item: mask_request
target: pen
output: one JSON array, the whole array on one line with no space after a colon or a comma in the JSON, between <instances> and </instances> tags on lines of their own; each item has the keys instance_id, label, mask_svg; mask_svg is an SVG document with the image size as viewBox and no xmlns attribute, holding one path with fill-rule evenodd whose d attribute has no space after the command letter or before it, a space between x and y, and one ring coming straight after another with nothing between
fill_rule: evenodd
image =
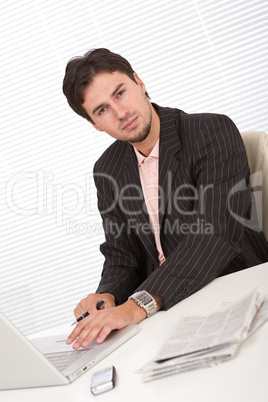
<instances>
[{"instance_id":1,"label":"pen","mask_svg":"<svg viewBox=\"0 0 268 402\"><path fill-rule=\"evenodd\" d=\"M89 312L86 312L83 314L74 321L71 325L75 325L76 324L85 318L89 315ZM96 304L96 308L98 309L103 303L104 305L105 300L102 300Z\"/></svg>"}]
</instances>

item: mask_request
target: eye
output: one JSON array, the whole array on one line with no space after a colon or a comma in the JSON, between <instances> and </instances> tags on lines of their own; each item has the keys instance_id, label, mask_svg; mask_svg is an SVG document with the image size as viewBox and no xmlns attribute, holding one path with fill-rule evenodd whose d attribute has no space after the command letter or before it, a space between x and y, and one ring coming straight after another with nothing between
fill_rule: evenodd
<instances>
[{"instance_id":1,"label":"eye","mask_svg":"<svg viewBox=\"0 0 268 402\"><path fill-rule=\"evenodd\" d=\"M104 113L105 113L105 112L107 109L107 107L103 107L99 110L98 114L101 115Z\"/></svg>"},{"instance_id":2,"label":"eye","mask_svg":"<svg viewBox=\"0 0 268 402\"><path fill-rule=\"evenodd\" d=\"M124 94L125 90L120 90L117 94L118 99L119 98Z\"/></svg>"}]
</instances>

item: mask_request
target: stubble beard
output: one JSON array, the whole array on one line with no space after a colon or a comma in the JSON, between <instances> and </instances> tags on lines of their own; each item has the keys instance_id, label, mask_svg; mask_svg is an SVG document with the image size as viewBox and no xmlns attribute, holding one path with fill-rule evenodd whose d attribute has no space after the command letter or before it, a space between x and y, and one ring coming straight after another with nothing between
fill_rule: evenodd
<instances>
[{"instance_id":1,"label":"stubble beard","mask_svg":"<svg viewBox=\"0 0 268 402\"><path fill-rule=\"evenodd\" d=\"M150 132L151 128L151 123L149 123L144 127L143 127L141 131L135 136L135 138L127 140L132 144L139 143L145 140L148 136Z\"/></svg>"},{"instance_id":2,"label":"stubble beard","mask_svg":"<svg viewBox=\"0 0 268 402\"><path fill-rule=\"evenodd\" d=\"M147 113L148 121L147 119L144 125L141 129L133 138L134 139L130 138L127 140L132 144L134 144L142 142L147 139L148 136L151 130L152 120L152 111L150 106L148 109L148 115Z\"/></svg>"}]
</instances>

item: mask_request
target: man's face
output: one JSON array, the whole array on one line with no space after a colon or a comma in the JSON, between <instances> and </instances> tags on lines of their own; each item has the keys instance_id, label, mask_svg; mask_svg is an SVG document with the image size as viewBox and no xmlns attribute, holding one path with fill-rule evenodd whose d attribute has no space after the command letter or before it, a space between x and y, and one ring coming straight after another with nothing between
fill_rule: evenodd
<instances>
[{"instance_id":1,"label":"man's face","mask_svg":"<svg viewBox=\"0 0 268 402\"><path fill-rule=\"evenodd\" d=\"M85 90L83 107L94 122L93 126L100 131L104 131L114 138L132 143L139 143L145 140L150 132L152 120L152 107L150 102L145 93L145 87L143 83L135 73L135 77L137 84L126 75L117 71L112 73L105 72L97 74L92 82Z\"/></svg>"}]
</instances>

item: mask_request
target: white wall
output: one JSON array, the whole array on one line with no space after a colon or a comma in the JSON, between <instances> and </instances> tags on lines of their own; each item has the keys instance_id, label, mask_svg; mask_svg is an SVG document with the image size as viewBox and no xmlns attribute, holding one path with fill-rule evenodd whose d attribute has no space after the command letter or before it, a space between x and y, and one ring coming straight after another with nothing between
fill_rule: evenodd
<instances>
[{"instance_id":1,"label":"white wall","mask_svg":"<svg viewBox=\"0 0 268 402\"><path fill-rule=\"evenodd\" d=\"M80 299L96 289L102 267L103 259L99 251L99 245L103 240L102 228L96 206L96 197L92 177L93 163L112 141L106 134L95 131L69 108L61 90L66 62L72 57L83 54L91 48L106 47L126 57L144 81L152 100L163 106L174 106L189 112L215 112L228 114L241 130L268 130L267 113L268 94L267 81L268 58L267 2L259 0L161 0L94 1L78 0L9 1L2 2L0 18L1 50L0 195L1 229L0 234L0 309L26 334L74 319L71 312Z\"/></svg>"}]
</instances>

